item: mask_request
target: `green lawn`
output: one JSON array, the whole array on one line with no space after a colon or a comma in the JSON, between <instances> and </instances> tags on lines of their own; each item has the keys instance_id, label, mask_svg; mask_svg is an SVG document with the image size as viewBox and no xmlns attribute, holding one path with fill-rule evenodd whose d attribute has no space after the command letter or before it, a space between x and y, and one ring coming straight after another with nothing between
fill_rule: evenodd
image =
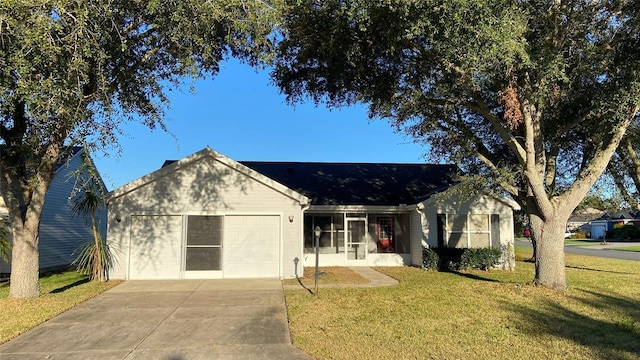
<instances>
[{"instance_id":1,"label":"green lawn","mask_svg":"<svg viewBox=\"0 0 640 360\"><path fill-rule=\"evenodd\" d=\"M587 246L594 246L603 244L602 240L590 239L565 239L564 244L566 245Z\"/></svg>"},{"instance_id":2,"label":"green lawn","mask_svg":"<svg viewBox=\"0 0 640 360\"><path fill-rule=\"evenodd\" d=\"M293 344L317 359L613 359L638 359L640 352L640 269L637 262L589 257L567 254L567 274L570 287L565 293L532 286L534 264L518 261L516 271L475 271L463 273L427 272L420 269L407 267L375 268L401 281L398 286L375 288L325 288L318 297L301 290L286 290L286 297ZM530 250L516 248L519 260L530 257Z\"/></svg>"},{"instance_id":3,"label":"green lawn","mask_svg":"<svg viewBox=\"0 0 640 360\"><path fill-rule=\"evenodd\" d=\"M111 281L103 283L88 281L88 277L74 271L69 271L60 273L45 275L40 280L41 296L33 299L20 299L8 298L9 290L9 283L0 283L0 343L5 342L41 323L83 302L120 283L121 281Z\"/></svg>"},{"instance_id":4,"label":"green lawn","mask_svg":"<svg viewBox=\"0 0 640 360\"><path fill-rule=\"evenodd\" d=\"M359 284L368 283L369 281L356 273L345 267L319 267L318 284L334 284L338 283L343 284ZM302 284L306 286L312 286L315 282L315 267L305 267L303 277L296 279L289 279L283 280L283 284L288 285L293 285Z\"/></svg>"},{"instance_id":5,"label":"green lawn","mask_svg":"<svg viewBox=\"0 0 640 360\"><path fill-rule=\"evenodd\" d=\"M610 248L610 250L627 251L636 252L640 252L640 246L622 246L618 247L614 247Z\"/></svg>"}]
</instances>

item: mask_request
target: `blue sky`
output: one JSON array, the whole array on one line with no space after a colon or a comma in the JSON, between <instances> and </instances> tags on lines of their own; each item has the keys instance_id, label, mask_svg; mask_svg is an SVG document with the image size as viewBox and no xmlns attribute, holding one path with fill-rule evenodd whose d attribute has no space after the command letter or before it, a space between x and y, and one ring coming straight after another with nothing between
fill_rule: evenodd
<instances>
[{"instance_id":1,"label":"blue sky","mask_svg":"<svg viewBox=\"0 0 640 360\"><path fill-rule=\"evenodd\" d=\"M394 131L387 121L379 119L369 120L364 107L355 107L329 110L323 105L316 107L312 102L290 106L285 103L285 97L270 83L267 71L259 71L231 60L221 65L221 71L214 79L198 81L195 85L196 94L190 93L188 84L180 91L174 91L169 94L171 103L166 122L170 134L159 130L151 131L141 124L131 123L125 124L122 129L126 135L119 138L122 151L120 157L113 154L107 157L94 153L92 157L109 190L116 188L158 169L166 159L179 159L198 151L207 146L235 160L270 161L372 162L415 163L424 161L425 147Z\"/></svg>"}]
</instances>

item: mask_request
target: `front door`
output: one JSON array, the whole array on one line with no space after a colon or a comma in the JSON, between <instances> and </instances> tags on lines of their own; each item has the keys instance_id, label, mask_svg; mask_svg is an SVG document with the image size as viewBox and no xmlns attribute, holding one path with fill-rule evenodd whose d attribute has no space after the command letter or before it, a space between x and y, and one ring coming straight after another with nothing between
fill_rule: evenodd
<instances>
[{"instance_id":1,"label":"front door","mask_svg":"<svg viewBox=\"0 0 640 360\"><path fill-rule=\"evenodd\" d=\"M366 263L367 246L366 237L366 220L361 218L355 219L351 219L347 218L346 229L347 227L346 242L347 263L350 265L365 265Z\"/></svg>"}]
</instances>

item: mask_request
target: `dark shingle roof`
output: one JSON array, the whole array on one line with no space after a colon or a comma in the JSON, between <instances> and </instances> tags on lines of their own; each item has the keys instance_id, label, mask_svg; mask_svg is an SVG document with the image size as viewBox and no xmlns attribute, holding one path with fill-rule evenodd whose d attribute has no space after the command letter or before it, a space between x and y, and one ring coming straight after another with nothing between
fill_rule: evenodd
<instances>
[{"instance_id":1,"label":"dark shingle roof","mask_svg":"<svg viewBox=\"0 0 640 360\"><path fill-rule=\"evenodd\" d=\"M402 204L415 204L452 185L459 168L455 165L371 163L313 163L291 162L267 162L239 161L244 165L310 198L313 205L372 205L395 206Z\"/></svg>"},{"instance_id":2,"label":"dark shingle roof","mask_svg":"<svg viewBox=\"0 0 640 360\"><path fill-rule=\"evenodd\" d=\"M605 213L601 216L594 220L611 220L634 219L640 219L640 211L628 210L622 210L614 212L609 213L609 212Z\"/></svg>"},{"instance_id":3,"label":"dark shingle roof","mask_svg":"<svg viewBox=\"0 0 640 360\"><path fill-rule=\"evenodd\" d=\"M364 205L397 206L401 204L411 205L422 201L456 183L455 178L459 171L456 165L444 164L352 163L287 162L237 161L240 163L310 198L313 205ZM166 160L162 168L171 164L177 160Z\"/></svg>"}]
</instances>

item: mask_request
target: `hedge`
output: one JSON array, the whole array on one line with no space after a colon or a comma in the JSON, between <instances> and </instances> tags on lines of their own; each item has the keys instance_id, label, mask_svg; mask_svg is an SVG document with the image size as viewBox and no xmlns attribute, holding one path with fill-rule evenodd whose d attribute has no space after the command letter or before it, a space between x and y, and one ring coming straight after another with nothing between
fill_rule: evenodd
<instances>
[{"instance_id":1,"label":"hedge","mask_svg":"<svg viewBox=\"0 0 640 360\"><path fill-rule=\"evenodd\" d=\"M500 263L502 252L499 248L486 247L484 248L429 248L423 250L423 268L426 270L436 269L442 271L452 270L471 269L487 270Z\"/></svg>"}]
</instances>

